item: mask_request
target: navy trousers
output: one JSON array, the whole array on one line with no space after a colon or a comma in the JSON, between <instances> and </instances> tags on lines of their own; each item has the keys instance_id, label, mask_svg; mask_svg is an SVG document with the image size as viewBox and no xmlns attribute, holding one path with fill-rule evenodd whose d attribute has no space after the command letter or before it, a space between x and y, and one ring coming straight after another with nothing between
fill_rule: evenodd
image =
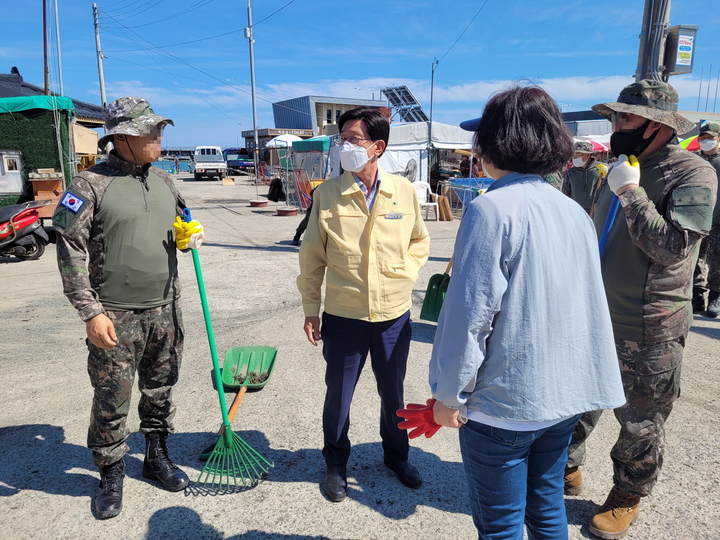
<instances>
[{"instance_id":1,"label":"navy trousers","mask_svg":"<svg viewBox=\"0 0 720 540\"><path fill-rule=\"evenodd\" d=\"M348 436L350 407L355 388L369 352L381 402L380 431L385 459L392 462L402 462L408 459L409 444L406 430L399 429L397 425L402 419L396 416L396 410L404 407L403 387L412 332L410 322L410 311L390 321L374 322L346 318L324 313L322 319L323 356L326 362L326 393L323 414L324 447L322 452L328 465L345 465L349 459L351 445Z\"/></svg>"}]
</instances>

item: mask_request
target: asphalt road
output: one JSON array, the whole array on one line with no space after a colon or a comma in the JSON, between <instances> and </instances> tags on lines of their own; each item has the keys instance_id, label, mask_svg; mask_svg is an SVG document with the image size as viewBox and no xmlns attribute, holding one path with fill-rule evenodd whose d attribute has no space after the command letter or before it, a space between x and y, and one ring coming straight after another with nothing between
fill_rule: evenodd
<instances>
[{"instance_id":1,"label":"asphalt road","mask_svg":"<svg viewBox=\"0 0 720 540\"><path fill-rule=\"evenodd\" d=\"M86 370L84 326L62 294L53 245L39 261L22 262L0 258L0 529L3 539L61 538L196 539L204 538L291 539L451 539L476 537L468 506L456 432L445 427L433 438L412 441L411 458L425 476L420 490L408 490L383 466L378 424L379 400L369 367L363 374L352 406L350 436L354 446L349 465L350 496L338 505L325 500L320 488L323 472L321 420L324 363L319 350L309 345L302 332L303 314L294 281L298 271L297 250L289 242L301 217L277 217L274 202L266 208L249 208L248 200L256 198L256 188L240 178L234 187L180 176L176 182L208 236L200 253L220 358L229 346L266 345L278 347L277 365L265 388L246 396L232 425L241 437L275 465L265 481L247 492L218 496L165 492L141 476L144 440L137 432L130 436L123 512L117 518L98 522L90 512L99 477L85 445L92 393ZM629 540L720 538L720 436L718 430L720 383L718 375L720 321L697 317L684 354L682 395L668 421L666 462L653 495L643 500L640 521L630 529ZM211 363L191 257L180 255L186 342L180 382L175 389L177 433L169 439L170 454L195 481L202 467L197 454L212 441L222 419L211 377ZM459 222L427 222L432 240L430 261L422 271L413 296L413 335L406 385L406 401L423 402L429 395L426 372L436 325L418 320L424 290L430 276L445 270ZM612 413L606 413L589 441L585 494L566 499L571 539L591 538L586 525L613 485L609 452L619 429ZM132 431L139 427L134 397L128 424Z\"/></svg>"}]
</instances>

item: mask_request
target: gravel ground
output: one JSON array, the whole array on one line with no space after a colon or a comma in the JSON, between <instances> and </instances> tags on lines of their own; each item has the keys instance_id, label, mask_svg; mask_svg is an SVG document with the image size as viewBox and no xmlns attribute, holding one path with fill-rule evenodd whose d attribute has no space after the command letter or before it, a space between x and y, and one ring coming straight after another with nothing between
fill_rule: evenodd
<instances>
[{"instance_id":1,"label":"gravel ground","mask_svg":"<svg viewBox=\"0 0 720 540\"><path fill-rule=\"evenodd\" d=\"M200 252L219 353L232 346L267 345L278 347L277 365L265 389L247 394L232 426L252 446L276 465L266 480L251 490L230 495L208 496L166 492L141 477L144 441L137 432L130 436L123 512L117 518L98 522L90 512L99 477L85 444L92 393L87 375L83 325L62 294L53 244L39 261L22 262L0 258L0 306L0 528L3 538L22 539L51 538L206 539L217 538L278 539L361 539L472 538L476 536L469 512L456 432L446 428L431 439L413 440L410 457L425 476L420 490L407 490L383 465L378 429L379 401L370 368L364 371L354 400L350 435L354 446L348 469L351 495L340 505L324 499L320 488L323 472L321 420L324 365L320 350L309 345L302 332L303 315L296 287L297 251L289 242L301 217L276 217L275 206L250 208L247 201L256 197L256 188L239 176L235 187L180 176L176 183L206 231L207 241ZM683 370L683 393L667 425L668 446L665 465L654 494L643 501L640 521L631 528L628 539L717 539L720 535L720 439L717 428L720 387L718 373L720 321L697 317L687 345ZM189 255L180 258L186 342L181 378L174 395L177 403L176 432L169 440L171 455L194 480L202 467L197 454L213 440L221 421L192 261ZM428 397L426 378L435 325L418 320L424 290L431 275L445 270L459 222L427 222L432 239L431 256L413 292L413 335L406 385L406 400L420 403ZM587 490L582 496L566 499L571 539L592 538L586 525L612 486L612 468L609 452L619 429L612 414L606 413L590 440L585 471ZM134 397L128 424L133 431L139 427Z\"/></svg>"}]
</instances>

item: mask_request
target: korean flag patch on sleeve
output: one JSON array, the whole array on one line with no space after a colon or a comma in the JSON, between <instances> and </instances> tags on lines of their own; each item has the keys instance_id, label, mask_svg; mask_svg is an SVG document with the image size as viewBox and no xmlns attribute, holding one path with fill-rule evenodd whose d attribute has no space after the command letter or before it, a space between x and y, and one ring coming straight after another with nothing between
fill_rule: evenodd
<instances>
[{"instance_id":1,"label":"korean flag patch on sleeve","mask_svg":"<svg viewBox=\"0 0 720 540\"><path fill-rule=\"evenodd\" d=\"M77 213L80 209L85 203L83 199L72 193L68 191L63 198L60 203L74 213Z\"/></svg>"}]
</instances>

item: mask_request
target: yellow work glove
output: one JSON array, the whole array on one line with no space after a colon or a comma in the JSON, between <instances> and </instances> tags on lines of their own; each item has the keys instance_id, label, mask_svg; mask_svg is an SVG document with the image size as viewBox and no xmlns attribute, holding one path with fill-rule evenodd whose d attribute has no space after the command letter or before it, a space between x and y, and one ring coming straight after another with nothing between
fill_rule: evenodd
<instances>
[{"instance_id":1,"label":"yellow work glove","mask_svg":"<svg viewBox=\"0 0 720 540\"><path fill-rule=\"evenodd\" d=\"M622 154L618 157L618 161L609 172L607 177L608 185L613 193L617 194L618 190L624 186L629 185L639 185L640 181L640 168L638 160L634 155L628 156Z\"/></svg>"},{"instance_id":2,"label":"yellow work glove","mask_svg":"<svg viewBox=\"0 0 720 540\"><path fill-rule=\"evenodd\" d=\"M177 248L181 250L190 249L198 249L202 244L204 237L203 227L195 220L188 222L183 221L180 217L176 217L176 221L172 224L175 229L175 236Z\"/></svg>"},{"instance_id":3,"label":"yellow work glove","mask_svg":"<svg viewBox=\"0 0 720 540\"><path fill-rule=\"evenodd\" d=\"M600 174L603 178L607 175L608 169L606 164L602 163L597 163L597 168Z\"/></svg>"}]
</instances>

